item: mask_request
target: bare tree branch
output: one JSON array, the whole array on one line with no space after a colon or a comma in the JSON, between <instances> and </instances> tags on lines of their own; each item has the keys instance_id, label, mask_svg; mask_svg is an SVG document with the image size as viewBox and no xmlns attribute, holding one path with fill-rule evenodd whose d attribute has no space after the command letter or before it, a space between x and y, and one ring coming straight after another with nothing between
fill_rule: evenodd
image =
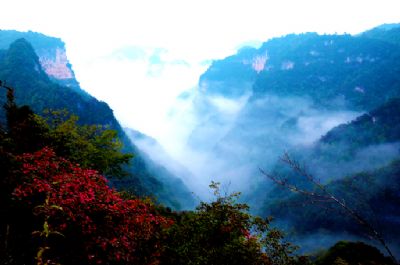
<instances>
[{"instance_id":1,"label":"bare tree branch","mask_svg":"<svg viewBox=\"0 0 400 265\"><path fill-rule=\"evenodd\" d=\"M311 174L308 171L305 166L302 166L286 152L285 152L280 160L291 168L296 173L303 177L310 183L314 185L321 193L301 188L294 184L290 184L287 179L282 178L266 172L260 168L260 172L276 184L292 192L304 195L312 198L311 201L316 202L333 203L339 206L350 217L367 230L369 236L381 244L381 245L387 252L395 264L399 264L384 239L383 235L365 218L358 211L347 205L345 200L339 198L327 190L326 186L324 185Z\"/></svg>"}]
</instances>

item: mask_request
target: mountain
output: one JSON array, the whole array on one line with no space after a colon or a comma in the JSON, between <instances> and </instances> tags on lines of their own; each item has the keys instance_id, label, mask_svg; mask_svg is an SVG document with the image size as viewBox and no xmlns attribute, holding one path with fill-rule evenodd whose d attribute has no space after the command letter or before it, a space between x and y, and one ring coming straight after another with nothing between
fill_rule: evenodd
<instances>
[{"instance_id":1,"label":"mountain","mask_svg":"<svg viewBox=\"0 0 400 265\"><path fill-rule=\"evenodd\" d=\"M337 181L344 177L362 172L366 172L385 167L392 162L400 158L400 98L394 98L381 106L365 114L346 124L342 124L332 129L318 140L310 146L300 146L288 151L291 157L298 161L302 165L306 165L308 172L318 178L321 183L326 184ZM289 182L298 185L302 185L301 178L296 177L297 174L288 168L286 164L278 163L271 172L275 175L287 176ZM279 188L274 191L268 193L265 201L267 205L276 203L277 200L282 199L282 193ZM269 214L264 212L263 215Z\"/></svg>"},{"instance_id":2,"label":"mountain","mask_svg":"<svg viewBox=\"0 0 400 265\"><path fill-rule=\"evenodd\" d=\"M192 209L196 203L192 193L188 189L186 185L190 180L192 174L185 168L172 158L169 155L159 143L157 140L138 131L128 128L123 129L130 140L138 149L138 154L150 165L154 165L148 167L148 170L154 174L160 176L160 178L167 187L174 187L174 189L167 192L173 192L169 195L176 198L180 203L180 209ZM163 200L163 197L159 198Z\"/></svg>"},{"instance_id":3,"label":"mountain","mask_svg":"<svg viewBox=\"0 0 400 265\"><path fill-rule=\"evenodd\" d=\"M92 97L84 96L69 88L58 84L52 81L48 76L44 70L37 55L29 42L24 39L18 39L10 45L9 49L2 52L0 70L1 78L10 85L16 88L15 94L17 103L31 105L33 110L40 113L45 109L59 109L66 108L72 113L77 114L80 118L81 122L87 124L91 123L111 126L113 128L118 128L118 123L114 117L112 111L106 103L99 101ZM5 98L3 96L0 102L4 102Z\"/></svg>"},{"instance_id":4,"label":"mountain","mask_svg":"<svg viewBox=\"0 0 400 265\"><path fill-rule=\"evenodd\" d=\"M349 149L345 153L353 154L361 149L371 145L376 145L386 143L392 143L400 141L400 98L393 98L381 106L359 117L353 121L347 124L343 124L336 127L323 136L317 144L317 148L320 150L325 148L322 146L345 146Z\"/></svg>"},{"instance_id":5,"label":"mountain","mask_svg":"<svg viewBox=\"0 0 400 265\"><path fill-rule=\"evenodd\" d=\"M385 41L360 36L356 37L348 35L320 35L310 33L302 35L290 35L283 38L272 40L263 45L262 49L270 50L271 58L274 45L282 47L281 43L290 43L291 47L283 53L277 55L275 59L270 62L270 70L263 73L254 85L255 98L267 94L272 94L280 96L306 96L312 99L314 105L326 108L347 108L363 110L368 110L378 106L391 97L399 95L398 86L400 82L398 77L399 69L397 61L400 55L398 46ZM381 93L384 89L385 93Z\"/></svg>"},{"instance_id":6,"label":"mountain","mask_svg":"<svg viewBox=\"0 0 400 265\"><path fill-rule=\"evenodd\" d=\"M305 162L312 172L323 180L333 179L350 174L382 167L399 156L400 144L400 98L393 98L381 106L369 112L358 117L354 120L348 123L337 126L321 137L318 141L307 147L298 147L292 150L293 155Z\"/></svg>"},{"instance_id":7,"label":"mountain","mask_svg":"<svg viewBox=\"0 0 400 265\"><path fill-rule=\"evenodd\" d=\"M393 24L388 31L380 27L366 32L358 36L344 35L319 35L315 33L293 34L278 38L274 38L266 42L259 49L249 48L240 50L237 54L215 62L211 66L201 77L199 83L200 90L207 94L218 94L230 99L234 95L243 95L249 88L241 84L250 83L254 99L267 94L296 96L297 95L310 97L316 105L339 107L349 107L365 109L370 109L377 106L393 95L397 95L396 84L400 83L395 74L400 70L396 67L396 61L400 56L397 44L388 40L400 38L400 28L398 24ZM385 87L385 99L379 94L377 99L372 98ZM385 33L385 37L376 37L371 33L376 31ZM379 83L377 79L381 75L385 77ZM377 74L367 76L369 71ZM237 84L232 86L231 82Z\"/></svg>"},{"instance_id":8,"label":"mountain","mask_svg":"<svg viewBox=\"0 0 400 265\"><path fill-rule=\"evenodd\" d=\"M250 194L264 181L257 168L271 169L284 150L290 150L300 146L310 146L323 135L336 126L346 123L400 95L400 46L391 41L399 36L397 24L385 30L385 37L378 38L366 33L354 36L350 35L320 35L315 33L293 34L268 40L258 48L244 48L235 55L213 62L208 70L201 76L198 90L192 95L194 120L197 121L187 141L187 148L202 155L204 168L208 167L205 173L223 182L232 182L231 187Z\"/></svg>"},{"instance_id":9,"label":"mountain","mask_svg":"<svg viewBox=\"0 0 400 265\"><path fill-rule=\"evenodd\" d=\"M171 157L159 142L155 139L136 130L129 128L124 128L124 130L131 141L144 153L151 157L155 161L159 164L167 168L182 180L189 183L192 173L177 161Z\"/></svg>"},{"instance_id":10,"label":"mountain","mask_svg":"<svg viewBox=\"0 0 400 265\"><path fill-rule=\"evenodd\" d=\"M127 170L131 176L127 179L112 181L116 186L126 188L139 195L153 196L168 206L178 209L182 207L181 202L187 206L187 199L180 201L175 195L177 190L190 194L184 185L175 185L179 180L172 174L141 153L137 147L131 142L122 129L109 106L104 102L99 101L81 89L67 60L64 43L59 39L45 36L41 34L32 32L0 31L0 80L4 80L7 84L15 89L16 102L20 105L30 105L35 112L40 114L47 109L57 110L62 109L67 109L69 113L77 115L81 124L98 124L116 130L124 145L124 152L136 154ZM5 101L5 91L1 91L0 104L3 105ZM0 122L5 123L4 112L0 113Z\"/></svg>"},{"instance_id":11,"label":"mountain","mask_svg":"<svg viewBox=\"0 0 400 265\"><path fill-rule=\"evenodd\" d=\"M325 189L336 196L341 200L382 234L385 240L390 243L394 249L398 249L400 235L397 228L400 224L400 214L398 210L400 206L400 178L400 160L395 160L386 166L376 169L346 176L346 177L332 181L325 185ZM308 236L314 238L317 236L324 239L325 243L332 244L339 238L350 240L354 240L355 238L362 239L366 241L370 240L370 233L365 227L356 221L346 212L339 206L333 203L313 201L310 197L302 195L293 195L288 198L280 200L270 204L268 214L273 214L277 219L277 224L289 231L293 241L300 242ZM303 246L305 249L310 242L306 243Z\"/></svg>"},{"instance_id":12,"label":"mountain","mask_svg":"<svg viewBox=\"0 0 400 265\"><path fill-rule=\"evenodd\" d=\"M384 24L363 33L362 34L363 37L374 39L382 40L396 45L400 45L400 24L398 23L396 24Z\"/></svg>"},{"instance_id":13,"label":"mountain","mask_svg":"<svg viewBox=\"0 0 400 265\"><path fill-rule=\"evenodd\" d=\"M400 214L398 210L400 205L400 129L400 98L393 98L375 109L358 117L352 121L335 127L310 146L298 146L288 152L314 179L323 185L325 190L343 202L365 220L383 235L384 239L396 249L400 243L397 228L400 224ZM274 216L277 220L276 224L289 232L292 240L301 244L303 249L314 249L315 245L304 238L317 237L327 244L333 244L338 238L350 240L359 239L367 241L371 238L367 229L352 218L349 214L336 204L319 198L293 192L269 181L266 177L264 183L258 186L254 191L252 199L258 202L258 214L265 216ZM285 163L276 163L269 173L277 177L285 179L285 183L319 194L325 193L302 175L296 172Z\"/></svg>"},{"instance_id":14,"label":"mountain","mask_svg":"<svg viewBox=\"0 0 400 265\"><path fill-rule=\"evenodd\" d=\"M239 97L244 94L244 89L246 85L251 85L257 77L257 73L263 70L267 58L267 54L259 54L259 50L249 47L245 47L240 49L236 55L230 56L222 60L214 61L211 66L207 69L205 73L200 76L199 83L199 88L203 93L214 95L221 95L225 97L232 98Z\"/></svg>"}]
</instances>

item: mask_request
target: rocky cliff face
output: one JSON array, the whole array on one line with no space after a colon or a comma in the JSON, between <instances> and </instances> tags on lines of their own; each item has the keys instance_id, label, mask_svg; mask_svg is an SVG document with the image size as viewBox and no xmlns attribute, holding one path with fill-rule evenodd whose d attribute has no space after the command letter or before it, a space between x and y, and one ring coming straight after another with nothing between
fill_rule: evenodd
<instances>
[{"instance_id":1,"label":"rocky cliff face","mask_svg":"<svg viewBox=\"0 0 400 265\"><path fill-rule=\"evenodd\" d=\"M86 95L86 92L81 89L79 84L72 69L71 65L68 60L66 51L64 43L61 42L62 45L54 47L49 47L45 49L39 49L35 50L39 58L40 63L43 69L50 78L55 82L61 85L72 89L76 92Z\"/></svg>"},{"instance_id":2,"label":"rocky cliff face","mask_svg":"<svg viewBox=\"0 0 400 265\"><path fill-rule=\"evenodd\" d=\"M45 71L47 75L53 78L61 80L70 79L74 78L74 74L69 64L66 53L65 49L60 47L55 47L57 48L52 49L51 54L49 51L37 52L39 57L40 63L42 67Z\"/></svg>"}]
</instances>

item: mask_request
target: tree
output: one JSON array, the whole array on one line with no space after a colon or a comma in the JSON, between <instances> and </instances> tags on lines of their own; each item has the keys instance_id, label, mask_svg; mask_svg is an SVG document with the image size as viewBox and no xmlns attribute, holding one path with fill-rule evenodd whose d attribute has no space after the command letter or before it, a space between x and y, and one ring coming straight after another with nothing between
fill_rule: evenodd
<instances>
[{"instance_id":1,"label":"tree","mask_svg":"<svg viewBox=\"0 0 400 265\"><path fill-rule=\"evenodd\" d=\"M216 264L291 264L297 260L290 255L295 249L291 244L284 242L282 233L279 231L270 227L270 219L264 220L259 217L255 217L249 214L247 205L238 202L239 193L222 196L219 190L219 184L214 182L209 186L214 190L215 200L210 203L202 202L194 212L184 212L176 216L176 222L168 231L168 235L166 244L166 250L161 260L161 264Z\"/></svg>"},{"instance_id":2,"label":"tree","mask_svg":"<svg viewBox=\"0 0 400 265\"><path fill-rule=\"evenodd\" d=\"M38 264L148 264L154 264L163 249L159 241L162 231L172 223L169 219L156 214L151 203L137 199L128 199L124 198L114 190L107 186L107 180L96 171L88 169L83 169L65 159L56 156L55 152L48 148L45 148L32 154L28 153L18 156L17 159L21 165L20 173L23 181L15 189L12 196L23 205L28 205L35 217L33 224L35 230L34 234L39 235L36 241L36 260Z\"/></svg>"},{"instance_id":3,"label":"tree","mask_svg":"<svg viewBox=\"0 0 400 265\"><path fill-rule=\"evenodd\" d=\"M55 256L74 259L80 257L75 263L81 264L86 257L87 246L76 244L75 239L82 242L91 242L88 238L82 239L86 232L78 233L72 229L62 241L60 238L54 239L55 232L65 232L54 226L55 221L67 216L65 210L69 207L63 208L51 199L50 193L55 196L62 183L76 183L75 187L62 191L72 197L81 196L90 188L108 195L108 204L116 204L116 214L123 215L134 216L134 212L138 214L143 210L143 215L156 216L152 213L153 205L149 202L120 199L118 194L107 186L105 179L97 171L89 170L92 166L99 171L115 176L123 175L122 166L128 162L132 155L120 153L121 144L116 137L116 133L99 126L78 126L74 116L60 121L57 125L37 115L27 106L18 107L14 100L14 90L1 82L1 86L7 89L7 100L4 108L6 112L7 124L0 127L0 217L0 264L32 264L32 257L36 255L38 261L45 262L44 258L48 255L49 244L52 250L59 249L61 254ZM138 232L136 239L140 246L135 246L139 252L149 251L149 255L142 255L150 260L153 253L153 243L148 243L155 240L141 240ZM27 159L26 154L39 154L40 152L48 154L47 158L43 156L30 164L22 159ZM72 214L79 214L73 205L69 205L70 213L68 218L73 219ZM125 224L129 227L127 217L114 217L119 220L123 220L121 227ZM73 251L68 256L65 251L61 251L63 244ZM15 193L24 187L29 187L26 196L22 193ZM52 148L56 149L58 153L65 155L66 159L58 157ZM31 234L35 230L40 237L33 239ZM55 177L59 177L60 181L46 182ZM40 246L37 253L33 253L34 245ZM55 168L46 168L44 163L50 164ZM42 167L40 173L31 170ZM143 221L150 227L152 223L147 224L151 219ZM148 247L140 247L146 243ZM110 217L113 213L107 212ZM124 214L122 210L129 211ZM127 256L122 255L121 260ZM26 168L29 164L32 168ZM78 167L77 163L83 164Z\"/></svg>"},{"instance_id":4,"label":"tree","mask_svg":"<svg viewBox=\"0 0 400 265\"><path fill-rule=\"evenodd\" d=\"M120 177L128 175L123 169L123 165L128 164L133 155L129 154L125 154L121 152L122 147L122 143L118 138L117 132L100 125L78 125L79 118L74 115L69 115L67 111L46 111L47 118L43 121L48 124L50 142L49 144L57 154L68 159L73 162L79 163L81 167L95 169L106 176L113 177Z\"/></svg>"},{"instance_id":5,"label":"tree","mask_svg":"<svg viewBox=\"0 0 400 265\"><path fill-rule=\"evenodd\" d=\"M67 111L46 111L47 118L45 119L33 112L29 106L18 107L14 100L14 90L7 86L7 101L4 107L7 119L7 133L9 148L11 152L18 154L37 151L46 146L51 147L59 155L81 165L81 167L95 169L105 175L115 177L120 177L128 174L123 170L123 166L129 163L133 155L121 153L122 143L118 138L117 132L99 125L78 125L78 117L74 115L69 115Z\"/></svg>"}]
</instances>

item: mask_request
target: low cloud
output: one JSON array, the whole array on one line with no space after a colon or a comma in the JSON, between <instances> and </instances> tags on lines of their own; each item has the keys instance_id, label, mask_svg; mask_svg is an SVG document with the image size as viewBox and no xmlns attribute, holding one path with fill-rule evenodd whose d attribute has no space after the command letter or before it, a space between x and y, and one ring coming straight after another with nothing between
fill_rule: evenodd
<instances>
[{"instance_id":1,"label":"low cloud","mask_svg":"<svg viewBox=\"0 0 400 265\"><path fill-rule=\"evenodd\" d=\"M355 152L351 159L348 159L344 161L329 161L317 159L316 161L312 160L305 161L313 174L325 182L360 172L373 170L385 166L392 161L399 158L400 154L400 142L396 142L392 143L388 143L373 145L363 148ZM333 153L336 157L342 153L345 154L349 153L349 146L338 145L333 147L327 146L321 148L328 154Z\"/></svg>"},{"instance_id":2,"label":"low cloud","mask_svg":"<svg viewBox=\"0 0 400 265\"><path fill-rule=\"evenodd\" d=\"M246 93L246 94L242 96L238 99L229 99L222 96L218 96L212 97L210 99L211 104L215 106L218 110L220 112L226 115L234 115L238 113L244 106L247 103L248 99L251 95L250 93Z\"/></svg>"},{"instance_id":3,"label":"low cloud","mask_svg":"<svg viewBox=\"0 0 400 265\"><path fill-rule=\"evenodd\" d=\"M354 119L362 114L361 112L349 111L321 111L310 109L307 112L297 118L297 124L298 132L293 135L291 139L293 144L303 145L307 145L311 144L317 140L323 135L333 128L341 124L344 124Z\"/></svg>"},{"instance_id":4,"label":"low cloud","mask_svg":"<svg viewBox=\"0 0 400 265\"><path fill-rule=\"evenodd\" d=\"M166 49L132 46L128 46L116 50L108 55L86 62L84 76L78 76L82 86L90 93L92 88L96 88L95 94L98 99L106 101L110 105L119 121L125 126L134 128L158 139L163 137L164 133L171 131L167 113L176 102L176 98L184 91L190 88L195 87L198 81L198 76L208 67L197 64L190 64L181 58L172 56Z\"/></svg>"},{"instance_id":5,"label":"low cloud","mask_svg":"<svg viewBox=\"0 0 400 265\"><path fill-rule=\"evenodd\" d=\"M349 121L358 116L358 112L344 111L321 111L313 107L312 101L308 99L299 97L280 97L269 95L262 98L253 99L248 91L238 98L229 98L218 95L214 96L197 89L192 89L177 99L173 108L169 113L169 121L172 126L169 134L164 134L160 141L169 153L192 173L191 181L188 181L189 188L201 197L207 198L208 185L212 180L221 182L233 191L251 192L251 189L264 179L259 174L259 166L266 170L274 165L277 159L284 150L299 145L310 145L329 130L338 125ZM293 124L287 126L293 118Z\"/></svg>"}]
</instances>

